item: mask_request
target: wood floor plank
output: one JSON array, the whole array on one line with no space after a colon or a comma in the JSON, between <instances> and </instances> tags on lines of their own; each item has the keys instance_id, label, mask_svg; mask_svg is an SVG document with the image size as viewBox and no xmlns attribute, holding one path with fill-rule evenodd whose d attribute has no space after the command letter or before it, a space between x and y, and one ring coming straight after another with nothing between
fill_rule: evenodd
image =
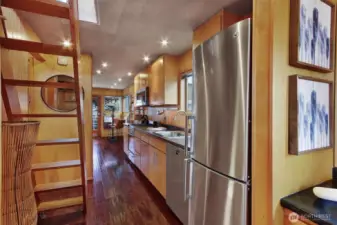
<instances>
[{"instance_id":1,"label":"wood floor plank","mask_svg":"<svg viewBox=\"0 0 337 225\"><path fill-rule=\"evenodd\" d=\"M168 209L167 205L163 204L162 200L157 199L157 195L153 193L151 188L131 165L125 159L121 143L117 142L112 144L104 139L94 139L93 153L94 159L94 177L93 181L89 183L88 188L92 192L87 202L88 211L86 216L81 215L74 209L66 209L55 211L46 212L47 219L39 219L39 224L43 225L70 224L83 224L81 222L92 225L181 225L181 223ZM54 191L52 195L57 195ZM63 211L64 216L61 216Z\"/></svg>"}]
</instances>

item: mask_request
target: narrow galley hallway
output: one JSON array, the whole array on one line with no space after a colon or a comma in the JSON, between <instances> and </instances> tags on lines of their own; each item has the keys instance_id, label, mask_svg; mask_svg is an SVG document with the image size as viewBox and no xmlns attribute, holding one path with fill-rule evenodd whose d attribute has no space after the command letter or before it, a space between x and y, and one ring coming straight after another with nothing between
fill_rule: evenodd
<instances>
[{"instance_id":1,"label":"narrow galley hallway","mask_svg":"<svg viewBox=\"0 0 337 225\"><path fill-rule=\"evenodd\" d=\"M181 224L168 209L164 202L159 198L157 193L153 193L151 188L140 176L125 159L123 148L122 140L112 143L104 139L98 138L93 139L94 180L88 184L88 211L85 219L82 214L78 212L72 212L68 209L61 209L56 212L46 212L46 219L39 219L39 225L56 225L76 224L99 225L177 225Z\"/></svg>"}]
</instances>

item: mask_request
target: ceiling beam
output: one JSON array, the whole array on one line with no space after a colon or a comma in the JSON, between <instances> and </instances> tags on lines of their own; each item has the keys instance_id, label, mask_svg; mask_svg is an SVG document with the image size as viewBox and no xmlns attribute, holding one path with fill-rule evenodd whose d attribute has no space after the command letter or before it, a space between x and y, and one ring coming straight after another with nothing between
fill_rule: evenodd
<instances>
[{"instance_id":1,"label":"ceiling beam","mask_svg":"<svg viewBox=\"0 0 337 225\"><path fill-rule=\"evenodd\" d=\"M53 45L36 42L21 40L16 39L2 38L0 36L0 43L4 48L12 50L22 51L40 53L55 55L66 56L70 56L70 57L74 56L75 51L72 49L66 48L60 45Z\"/></svg>"},{"instance_id":2,"label":"ceiling beam","mask_svg":"<svg viewBox=\"0 0 337 225\"><path fill-rule=\"evenodd\" d=\"M68 19L69 17L69 8L67 4L61 3L56 2L58 1L38 0L2 0L2 6L18 10L21 10L34 13L41 14L49 16L63 18Z\"/></svg>"}]
</instances>

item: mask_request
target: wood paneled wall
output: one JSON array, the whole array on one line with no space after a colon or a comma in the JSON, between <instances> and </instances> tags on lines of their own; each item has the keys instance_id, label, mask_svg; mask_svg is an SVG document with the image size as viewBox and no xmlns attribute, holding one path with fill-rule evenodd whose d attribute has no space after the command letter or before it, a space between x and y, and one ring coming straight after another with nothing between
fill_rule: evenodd
<instances>
[{"instance_id":1,"label":"wood paneled wall","mask_svg":"<svg viewBox=\"0 0 337 225\"><path fill-rule=\"evenodd\" d=\"M273 16L271 20L273 28L272 39L273 46L272 95L272 149L273 193L273 205L274 225L279 225L283 224L283 212L279 202L281 198L288 195L332 178L331 177L331 170L333 166L333 150L329 149L320 151L312 152L298 156L288 155L288 91L289 85L288 80L290 75L298 74L332 81L335 81L334 73L321 73L293 67L289 65L289 39L290 1L276 0L273 3ZM259 54L262 55L261 50L265 46L261 46ZM261 14L265 13L267 9L264 9ZM336 4L337 1L333 0Z\"/></svg>"},{"instance_id":2,"label":"wood paneled wall","mask_svg":"<svg viewBox=\"0 0 337 225\"><path fill-rule=\"evenodd\" d=\"M32 55L26 52L13 51L1 49L1 56L2 73L6 78L19 79L34 79L43 81L55 74L64 74L72 76L73 71L71 59L68 66L65 67L57 65L56 56L42 55L46 60L44 63L35 60ZM86 126L85 134L86 138L87 166L88 178L92 177L92 148L91 113L92 60L90 56L81 56L82 61L80 71L81 78L80 80L85 90L84 113L85 121L89 121L90 126ZM37 118L41 123L39 135L39 139L56 139L62 137L78 137L76 118ZM14 112L18 111L32 113L39 113L54 112L45 106L41 98L40 92L40 88L32 88L20 87L16 88L17 92L16 99L11 96L10 101L13 102L19 100L19 108L11 108ZM2 8L4 14L6 18L6 25L8 36L13 38L40 42L40 39L27 23L19 17L17 13L13 10L8 8ZM34 151L33 162L54 161L64 158L65 161L67 156L72 159L78 156L78 148L69 145L69 146L38 147ZM45 183L67 179L72 179L75 177L80 177L79 168L78 172L70 169L68 169L51 172L49 175L45 172L37 172L37 183ZM8 118L2 117L3 120Z\"/></svg>"},{"instance_id":3,"label":"wood paneled wall","mask_svg":"<svg viewBox=\"0 0 337 225\"><path fill-rule=\"evenodd\" d=\"M92 179L93 174L92 147L92 110L91 106L92 102L91 96L92 84L92 58L88 55L82 55L79 71L81 84L84 89L84 97L85 137L86 141L85 145L86 151L87 170L88 178ZM41 122L38 138L40 140L47 140L63 138L78 138L77 119L75 118L38 118ZM73 65L72 60L69 56L67 66L61 66L57 64L57 56L43 55L46 61L42 63L32 57L30 65L32 68L30 78L32 80L44 81L55 75L62 74L73 77ZM63 145L59 146L36 147L33 156L33 163L48 162L79 159L79 150L78 145ZM67 168L65 169L61 169L45 171L39 171L35 173L36 182L37 184L70 180L81 178L80 177L80 168ZM41 98L41 88L29 88L29 98L30 102L29 107L29 113L56 113L44 104ZM68 114L76 114L75 110Z\"/></svg>"},{"instance_id":4,"label":"wood paneled wall","mask_svg":"<svg viewBox=\"0 0 337 225\"><path fill-rule=\"evenodd\" d=\"M178 57L179 71L180 74L183 74L192 70L192 54L192 49L191 49L189 50L188 50Z\"/></svg>"},{"instance_id":5,"label":"wood paneled wall","mask_svg":"<svg viewBox=\"0 0 337 225\"><path fill-rule=\"evenodd\" d=\"M98 88L92 88L92 95L95 96L123 96L123 90L118 89L114 89Z\"/></svg>"}]
</instances>

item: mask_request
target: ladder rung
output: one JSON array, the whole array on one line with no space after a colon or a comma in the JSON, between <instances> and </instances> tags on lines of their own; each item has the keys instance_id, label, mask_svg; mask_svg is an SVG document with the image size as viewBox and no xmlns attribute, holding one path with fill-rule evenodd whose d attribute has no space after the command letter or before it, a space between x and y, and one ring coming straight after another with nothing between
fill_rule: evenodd
<instances>
[{"instance_id":1,"label":"ladder rung","mask_svg":"<svg viewBox=\"0 0 337 225\"><path fill-rule=\"evenodd\" d=\"M62 47L64 46L58 45L44 44L44 43L28 41L15 39L7 38L0 37L0 42L3 48L10 49L8 50L13 50L31 52L41 53L48 54L66 56L73 56L76 52L72 49Z\"/></svg>"},{"instance_id":2,"label":"ladder rung","mask_svg":"<svg viewBox=\"0 0 337 225\"><path fill-rule=\"evenodd\" d=\"M63 3L59 3L55 0L52 2L53 1L33 0L2 0L2 6L18 10L21 10L34 13L41 14L49 16L62 18L69 19L69 6Z\"/></svg>"},{"instance_id":3,"label":"ladder rung","mask_svg":"<svg viewBox=\"0 0 337 225\"><path fill-rule=\"evenodd\" d=\"M43 163L33 164L32 166L32 170L44 170L51 169L64 168L80 166L81 164L80 160L70 160L68 161L63 161L53 162Z\"/></svg>"},{"instance_id":4,"label":"ladder rung","mask_svg":"<svg viewBox=\"0 0 337 225\"><path fill-rule=\"evenodd\" d=\"M46 202L41 202L37 207L39 212L48 210L62 208L74 206L83 204L83 198L82 196L80 197L69 198L65 199L52 201Z\"/></svg>"},{"instance_id":5,"label":"ladder rung","mask_svg":"<svg viewBox=\"0 0 337 225\"><path fill-rule=\"evenodd\" d=\"M26 117L36 118L41 117L77 117L77 115L75 114L63 114L59 113L57 114L12 114L13 117L21 118Z\"/></svg>"},{"instance_id":6,"label":"ladder rung","mask_svg":"<svg viewBox=\"0 0 337 225\"><path fill-rule=\"evenodd\" d=\"M62 182L52 183L44 184L40 184L35 186L34 189L35 192L39 192L52 190L66 188L73 187L77 187L82 185L82 183L80 179L78 179L76 180L66 181Z\"/></svg>"},{"instance_id":7,"label":"ladder rung","mask_svg":"<svg viewBox=\"0 0 337 225\"><path fill-rule=\"evenodd\" d=\"M7 85L16 86L35 87L44 87L63 88L69 88L69 89L73 88L74 90L75 86L75 83L71 82L63 82L65 83L57 82L50 82L40 81L22 80L8 79L4 79L3 82Z\"/></svg>"},{"instance_id":8,"label":"ladder rung","mask_svg":"<svg viewBox=\"0 0 337 225\"><path fill-rule=\"evenodd\" d=\"M57 145L74 144L78 144L79 142L79 138L70 138L68 139L63 139L47 140L42 140L37 142L36 146L40 146L53 145Z\"/></svg>"}]
</instances>

